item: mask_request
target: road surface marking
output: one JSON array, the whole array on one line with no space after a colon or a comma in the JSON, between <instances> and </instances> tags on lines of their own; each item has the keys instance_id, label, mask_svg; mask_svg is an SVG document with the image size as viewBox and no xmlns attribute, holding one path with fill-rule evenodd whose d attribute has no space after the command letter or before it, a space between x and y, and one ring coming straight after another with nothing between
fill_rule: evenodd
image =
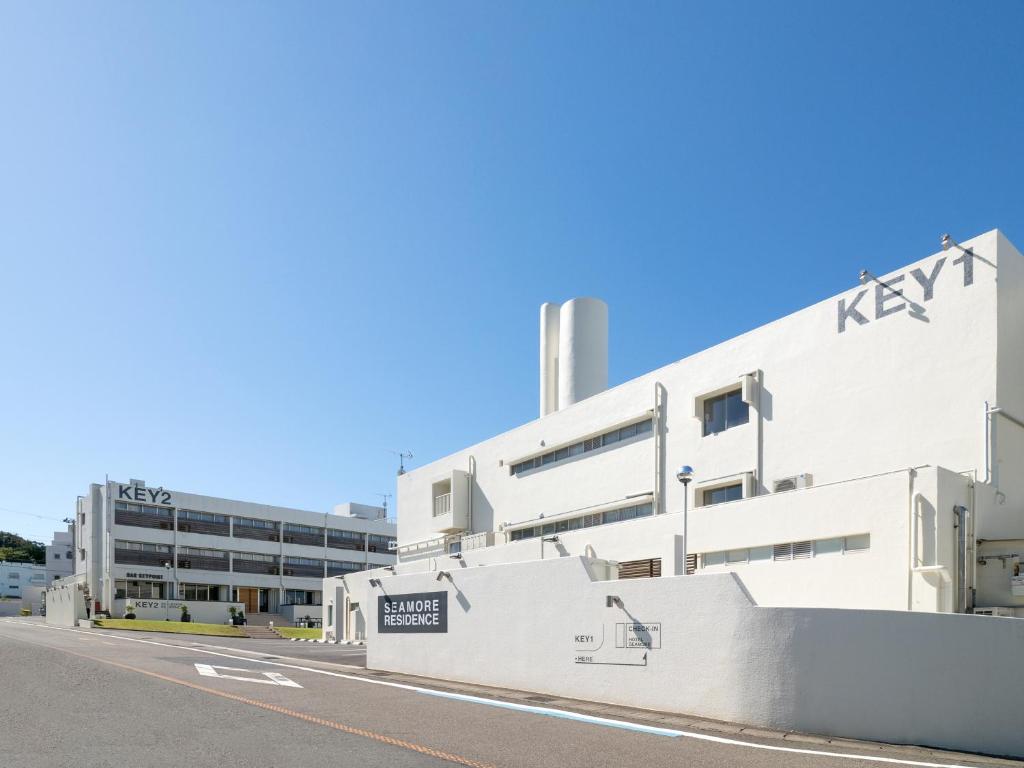
<instances>
[{"instance_id":1,"label":"road surface marking","mask_svg":"<svg viewBox=\"0 0 1024 768\"><path fill-rule=\"evenodd\" d=\"M960 764L927 762L887 757L770 745L688 731L655 728L636 723L597 717L576 712L505 702L462 694L453 693L422 687L272 661L236 656L204 649L105 633L39 624L13 619L6 622L36 628L43 628L112 638L120 640L186 650L256 663L260 663L371 684L402 689L424 694L565 719L634 730L642 730L666 736L686 738L762 750L910 766L922 768L978 768ZM979 763L984 762L984 758L979 756Z\"/></svg>"},{"instance_id":2,"label":"road surface marking","mask_svg":"<svg viewBox=\"0 0 1024 768\"><path fill-rule=\"evenodd\" d=\"M347 725L293 710L288 708L210 688L167 675L61 648L48 647L54 650L85 659L141 674L263 709L365 738L471 768L496 768L492 764L481 762L368 730ZM56 627L46 627L54 629L63 629Z\"/></svg>"},{"instance_id":3,"label":"road surface marking","mask_svg":"<svg viewBox=\"0 0 1024 768\"><path fill-rule=\"evenodd\" d=\"M255 670L195 663L196 669L201 676L205 676L264 684L301 688L302 686L281 674L276 672L262 672ZM245 677L237 675L223 674L219 670L238 672L254 672L264 677L261 678Z\"/></svg>"}]
</instances>

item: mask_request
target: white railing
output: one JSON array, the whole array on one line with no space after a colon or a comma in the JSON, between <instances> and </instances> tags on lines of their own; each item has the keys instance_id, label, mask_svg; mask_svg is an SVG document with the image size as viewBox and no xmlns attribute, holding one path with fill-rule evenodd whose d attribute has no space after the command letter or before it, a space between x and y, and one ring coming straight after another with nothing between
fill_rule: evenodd
<instances>
[{"instance_id":1,"label":"white railing","mask_svg":"<svg viewBox=\"0 0 1024 768\"><path fill-rule=\"evenodd\" d=\"M451 513L451 492L445 494L439 495L434 498L433 516L435 517Z\"/></svg>"}]
</instances>

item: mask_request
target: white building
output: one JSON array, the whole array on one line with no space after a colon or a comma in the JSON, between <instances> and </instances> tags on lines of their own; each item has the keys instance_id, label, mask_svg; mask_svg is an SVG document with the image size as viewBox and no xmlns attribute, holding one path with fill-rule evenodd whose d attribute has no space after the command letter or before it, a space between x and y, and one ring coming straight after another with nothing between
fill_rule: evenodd
<instances>
[{"instance_id":1,"label":"white building","mask_svg":"<svg viewBox=\"0 0 1024 768\"><path fill-rule=\"evenodd\" d=\"M30 587L41 587L45 585L46 571L45 567L37 564L0 561L0 596L5 597L21 599Z\"/></svg>"},{"instance_id":2,"label":"white building","mask_svg":"<svg viewBox=\"0 0 1024 768\"><path fill-rule=\"evenodd\" d=\"M73 528L69 525L68 530L55 532L50 545L46 546L46 585L57 579L73 575L74 571L74 555Z\"/></svg>"},{"instance_id":3,"label":"white building","mask_svg":"<svg viewBox=\"0 0 1024 768\"><path fill-rule=\"evenodd\" d=\"M440 567L456 552L469 566L583 554L617 563L618 578L734 571L758 605L961 611L980 609L1024 616L1024 584L1018 576L1024 539L1024 258L1000 232L992 231L877 278L867 273L847 292L607 390L607 314L602 303L591 299L541 307L541 418L400 476L397 493L401 511L398 573ZM692 482L684 487L675 477L680 465L693 466Z\"/></svg>"},{"instance_id":4,"label":"white building","mask_svg":"<svg viewBox=\"0 0 1024 768\"><path fill-rule=\"evenodd\" d=\"M186 493L147 485L139 479L126 484L112 481L91 485L86 495L78 498L76 513L76 577L86 583L92 610L121 615L126 602L166 610L165 602L174 599L194 606L199 603L239 603L250 616L261 613L278 614L288 622L307 615L320 617L322 579L328 576L381 567L394 562L395 524L386 518L384 508L351 503L336 506L333 513L320 513Z\"/></svg>"}]
</instances>

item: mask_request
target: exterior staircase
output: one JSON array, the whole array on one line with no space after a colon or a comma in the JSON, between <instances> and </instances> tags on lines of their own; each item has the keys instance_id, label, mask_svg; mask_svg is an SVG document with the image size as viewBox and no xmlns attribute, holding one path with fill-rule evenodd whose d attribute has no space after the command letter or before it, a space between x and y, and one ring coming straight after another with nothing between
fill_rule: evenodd
<instances>
[{"instance_id":1,"label":"exterior staircase","mask_svg":"<svg viewBox=\"0 0 1024 768\"><path fill-rule=\"evenodd\" d=\"M277 613L246 614L247 624L242 627L248 637L258 639L280 639L281 637L276 631L268 626L271 622L276 626L289 626L287 620Z\"/></svg>"},{"instance_id":2,"label":"exterior staircase","mask_svg":"<svg viewBox=\"0 0 1024 768\"><path fill-rule=\"evenodd\" d=\"M280 639L281 637L275 630L265 625L259 625L249 624L242 627L248 638L259 639Z\"/></svg>"}]
</instances>

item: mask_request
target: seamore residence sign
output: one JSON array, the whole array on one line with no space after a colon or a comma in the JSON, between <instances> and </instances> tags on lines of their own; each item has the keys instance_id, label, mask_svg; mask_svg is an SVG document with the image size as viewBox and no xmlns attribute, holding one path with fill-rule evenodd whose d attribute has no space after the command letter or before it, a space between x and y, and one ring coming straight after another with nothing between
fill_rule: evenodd
<instances>
[{"instance_id":1,"label":"seamore residence sign","mask_svg":"<svg viewBox=\"0 0 1024 768\"><path fill-rule=\"evenodd\" d=\"M378 596L378 633L447 633L447 591L415 593Z\"/></svg>"}]
</instances>

